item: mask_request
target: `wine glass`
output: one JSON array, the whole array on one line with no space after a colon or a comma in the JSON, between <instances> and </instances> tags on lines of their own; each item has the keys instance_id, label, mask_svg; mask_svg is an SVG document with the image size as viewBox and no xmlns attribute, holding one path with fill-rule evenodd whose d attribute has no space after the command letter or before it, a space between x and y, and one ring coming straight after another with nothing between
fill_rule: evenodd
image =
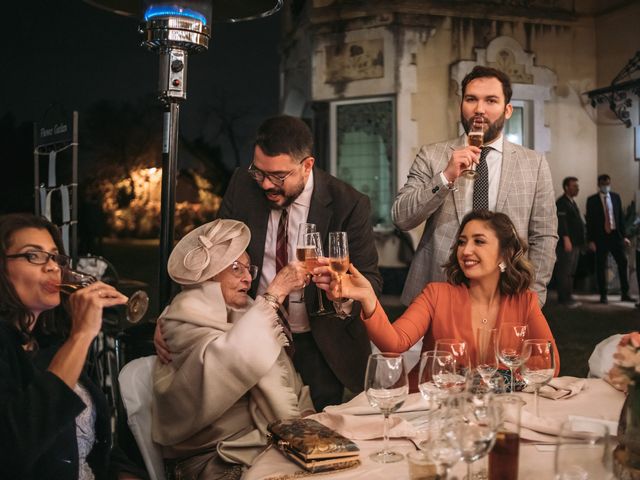
<instances>
[{"instance_id":1,"label":"wine glass","mask_svg":"<svg viewBox=\"0 0 640 480\"><path fill-rule=\"evenodd\" d=\"M496 353L500 361L509 368L511 376L511 393L515 392L515 370L522 362L522 349L527 331L527 326L511 322L506 322L501 324L498 330L496 345Z\"/></svg>"},{"instance_id":2,"label":"wine glass","mask_svg":"<svg viewBox=\"0 0 640 480\"><path fill-rule=\"evenodd\" d=\"M455 372L455 361L450 352L433 350L424 352L421 355L418 387L424 399L435 404L439 408L446 395L446 382L442 382L446 376L452 376Z\"/></svg>"},{"instance_id":3,"label":"wine glass","mask_svg":"<svg viewBox=\"0 0 640 480\"><path fill-rule=\"evenodd\" d=\"M451 420L451 438L456 440L462 458L467 465L467 480L473 480L472 463L487 455L495 442L496 432L499 422L499 412L491 396L480 402L476 396L467 392L449 396L446 402L446 414Z\"/></svg>"},{"instance_id":4,"label":"wine glass","mask_svg":"<svg viewBox=\"0 0 640 480\"><path fill-rule=\"evenodd\" d=\"M329 232L329 258L331 270L337 275L338 281L338 294L339 298L336 304L336 312L337 316L344 319L348 316L343 310L341 305L342 297L342 275L347 272L349 265L349 250L348 245L347 232Z\"/></svg>"},{"instance_id":5,"label":"wine glass","mask_svg":"<svg viewBox=\"0 0 640 480\"><path fill-rule=\"evenodd\" d=\"M317 259L324 256L321 235L319 232L306 233L303 242L309 245L314 245L316 258L311 257L305 259L305 266L311 273L315 267L320 266ZM329 315L332 313L324 308L322 290L316 286L316 290L318 299L318 310L312 313L315 316L322 316Z\"/></svg>"},{"instance_id":6,"label":"wine glass","mask_svg":"<svg viewBox=\"0 0 640 480\"><path fill-rule=\"evenodd\" d=\"M316 231L316 225L312 223L301 223L298 227L296 249L296 256L297 260L306 263L307 257L316 261L314 268L318 266L317 261L317 255L315 245L310 245L304 241L308 239L305 236ZM305 299L305 293L306 281L303 287L299 299L289 301L293 303L304 303ZM310 266L305 265L308 271Z\"/></svg>"},{"instance_id":7,"label":"wine glass","mask_svg":"<svg viewBox=\"0 0 640 480\"><path fill-rule=\"evenodd\" d=\"M458 393L464 390L468 376L470 373L470 362L467 345L464 340L456 339L438 339L435 344L435 350L441 350L451 353L455 361L455 367L453 375L446 379L450 382L449 391L454 393Z\"/></svg>"},{"instance_id":8,"label":"wine glass","mask_svg":"<svg viewBox=\"0 0 640 480\"><path fill-rule=\"evenodd\" d=\"M381 463L390 463L397 462L403 459L403 455L397 452L390 451L388 445L388 421L389 415L403 404L408 394L408 378L404 361L402 355L397 353L387 353L383 352L371 354L368 359L364 387L365 393L371 406L379 409L384 417L383 449L369 456L372 460Z\"/></svg>"},{"instance_id":9,"label":"wine glass","mask_svg":"<svg viewBox=\"0 0 640 480\"><path fill-rule=\"evenodd\" d=\"M607 426L599 422L580 419L567 420L562 424L556 445L555 460L555 480L604 480L612 478L612 458L610 433Z\"/></svg>"},{"instance_id":10,"label":"wine glass","mask_svg":"<svg viewBox=\"0 0 640 480\"><path fill-rule=\"evenodd\" d=\"M524 342L522 353L523 361L521 365L521 373L523 378L527 385L533 385L534 389L534 403L535 415L539 417L539 397L538 392L541 386L549 382L553 377L555 370L555 358L553 348L551 341L544 339L529 339Z\"/></svg>"},{"instance_id":11,"label":"wine glass","mask_svg":"<svg viewBox=\"0 0 640 480\"><path fill-rule=\"evenodd\" d=\"M486 382L496 373L498 366L498 360L496 354L496 340L497 330L480 327L476 330L476 369L482 378Z\"/></svg>"},{"instance_id":12,"label":"wine glass","mask_svg":"<svg viewBox=\"0 0 640 480\"><path fill-rule=\"evenodd\" d=\"M470 146L475 146L479 148L483 148L484 134L484 122L480 119L474 118L467 136L467 141ZM462 170L461 175L473 181L477 177L476 164L472 163L469 167Z\"/></svg>"},{"instance_id":13,"label":"wine glass","mask_svg":"<svg viewBox=\"0 0 640 480\"><path fill-rule=\"evenodd\" d=\"M442 473L436 478L447 480L449 469L461 459L461 454L458 441L455 437L456 430L454 422L453 428L443 409L440 409L430 413L425 421L415 427L415 436L418 448L442 468Z\"/></svg>"},{"instance_id":14,"label":"wine glass","mask_svg":"<svg viewBox=\"0 0 640 480\"><path fill-rule=\"evenodd\" d=\"M78 290L87 287L98 280L95 276L70 269L65 267L62 272L61 283L57 285L61 292L69 295ZM138 290L131 295L128 300L125 307L125 316L128 322L132 323L136 323L142 319L148 309L149 299L147 294L143 290Z\"/></svg>"}]
</instances>

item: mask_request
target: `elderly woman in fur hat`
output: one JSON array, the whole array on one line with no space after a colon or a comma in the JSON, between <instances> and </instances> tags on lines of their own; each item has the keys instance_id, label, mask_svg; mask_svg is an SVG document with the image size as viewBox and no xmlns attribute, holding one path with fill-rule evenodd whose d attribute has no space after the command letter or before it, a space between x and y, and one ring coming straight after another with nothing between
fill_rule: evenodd
<instances>
[{"instance_id":1,"label":"elderly woman in fur hat","mask_svg":"<svg viewBox=\"0 0 640 480\"><path fill-rule=\"evenodd\" d=\"M258 268L250 264L250 258L245 251L251 239L247 225L233 220L216 220L193 230L177 244L169 259L168 270L170 277L182 286L182 290L160 316L164 337L172 353L172 361L168 365L157 361L154 372L153 440L162 446L168 478L193 479L236 479L266 445L266 425L276 419L298 417L313 411L308 389L302 384L284 347L289 346L287 333L276 312L290 291L302 288L306 272L301 263L293 262L280 270L264 295L254 301L247 295Z\"/></svg>"}]
</instances>

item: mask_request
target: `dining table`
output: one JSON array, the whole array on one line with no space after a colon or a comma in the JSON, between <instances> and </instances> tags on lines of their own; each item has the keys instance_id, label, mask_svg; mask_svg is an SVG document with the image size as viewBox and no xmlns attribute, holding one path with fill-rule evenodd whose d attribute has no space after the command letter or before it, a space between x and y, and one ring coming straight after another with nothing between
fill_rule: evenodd
<instances>
[{"instance_id":1,"label":"dining table","mask_svg":"<svg viewBox=\"0 0 640 480\"><path fill-rule=\"evenodd\" d=\"M556 380L575 389L563 398L539 398L540 417L535 415L533 394L522 392L515 393L525 402L521 414L521 420L518 480L553 480L555 447L557 435L563 422L570 419L587 419L607 425L612 436L616 434L619 415L624 402L625 395L600 378L579 379L572 377L560 377ZM369 456L383 447L382 433L383 415L368 405L365 393L361 393L349 401L340 405L326 407L324 411L311 417L353 440L359 446L361 465L347 470L314 474L305 471L282 455L274 446L268 447L254 462L251 468L244 473L243 480L293 480L298 478L315 477L322 479L348 480L353 479L380 480L397 480L410 479L407 459L395 463L383 464L372 461ZM419 393L411 393L401 408L391 416L390 448L404 454L418 449L414 425L428 417L431 406ZM466 464L460 460L449 472L449 480L462 480L465 476Z\"/></svg>"}]
</instances>

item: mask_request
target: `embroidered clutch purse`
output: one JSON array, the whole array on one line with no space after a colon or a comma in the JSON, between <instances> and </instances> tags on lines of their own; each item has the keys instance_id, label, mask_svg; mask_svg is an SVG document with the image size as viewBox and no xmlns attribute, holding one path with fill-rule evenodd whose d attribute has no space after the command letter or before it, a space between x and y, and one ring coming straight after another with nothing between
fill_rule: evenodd
<instances>
[{"instance_id":1,"label":"embroidered clutch purse","mask_svg":"<svg viewBox=\"0 0 640 480\"><path fill-rule=\"evenodd\" d=\"M268 427L272 443L288 458L310 472L314 473L341 470L360 466L359 449L355 443L333 430L312 419L301 419L279 420L271 423Z\"/></svg>"}]
</instances>

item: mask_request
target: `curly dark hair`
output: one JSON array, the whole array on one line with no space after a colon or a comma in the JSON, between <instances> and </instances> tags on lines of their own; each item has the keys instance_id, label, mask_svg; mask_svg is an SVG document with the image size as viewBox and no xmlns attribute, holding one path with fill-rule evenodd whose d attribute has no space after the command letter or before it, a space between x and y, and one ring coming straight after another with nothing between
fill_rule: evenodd
<instances>
[{"instance_id":1,"label":"curly dark hair","mask_svg":"<svg viewBox=\"0 0 640 480\"><path fill-rule=\"evenodd\" d=\"M525 254L528 248L526 242L520 239L513 223L506 214L487 210L479 210L468 213L463 219L455 239L460 237L466 225L471 221L475 220L484 221L498 236L500 253L506 266L505 270L500 276L499 287L502 295L513 295L527 290L530 286L534 278L534 269ZM443 265L449 282L455 285L465 284L469 287L469 281L460 268L457 257L458 242L452 248L447 264Z\"/></svg>"},{"instance_id":2,"label":"curly dark hair","mask_svg":"<svg viewBox=\"0 0 640 480\"><path fill-rule=\"evenodd\" d=\"M302 120L298 118L286 115L280 115L268 119L262 123L257 132L255 143L267 156L275 156L283 154L289 155L300 163L305 158L312 156L314 142L312 133L308 125Z\"/></svg>"},{"instance_id":3,"label":"curly dark hair","mask_svg":"<svg viewBox=\"0 0 640 480\"><path fill-rule=\"evenodd\" d=\"M60 253L64 253L64 248L60 234L57 227L45 218L25 213L15 213L11 214L0 215L0 321L6 322L18 330L25 345L34 342L34 335L37 330L31 328L36 321L36 317L24 304L20 299L8 275L6 253L12 244L14 233L27 228L33 228L49 232ZM41 314L38 320L38 330L42 330L52 332L57 329L60 318L53 309Z\"/></svg>"}]
</instances>

